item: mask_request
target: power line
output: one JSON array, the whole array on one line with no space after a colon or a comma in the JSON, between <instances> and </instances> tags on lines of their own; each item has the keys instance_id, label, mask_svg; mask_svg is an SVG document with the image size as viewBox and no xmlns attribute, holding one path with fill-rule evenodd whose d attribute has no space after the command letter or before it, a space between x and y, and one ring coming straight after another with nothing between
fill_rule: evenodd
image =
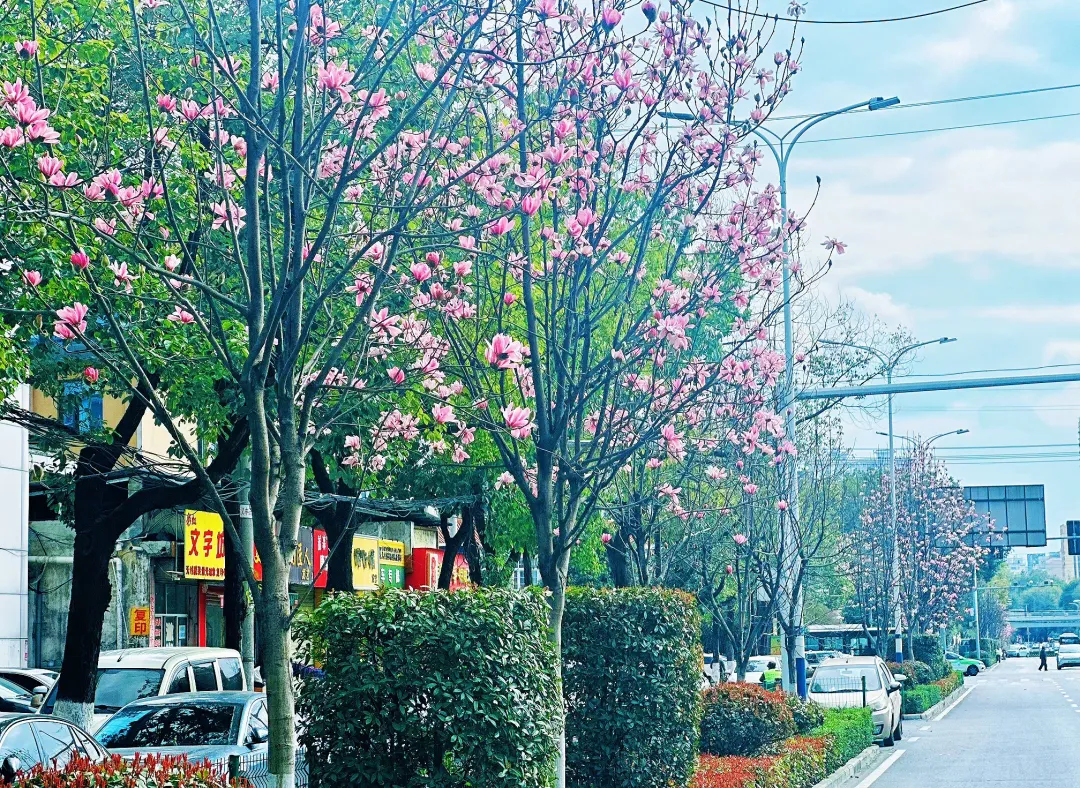
<instances>
[{"instance_id":1,"label":"power line","mask_svg":"<svg viewBox=\"0 0 1080 788\"><path fill-rule=\"evenodd\" d=\"M899 104L874 110L877 112L903 109L945 105L957 103L1013 97L1080 88L1080 83L1052 86L986 94L974 95ZM794 120L800 120L815 117L822 113L809 113L786 116L770 117L765 119L764 123ZM857 114L870 112L869 108L861 108L844 114Z\"/></svg>"},{"instance_id":2,"label":"power line","mask_svg":"<svg viewBox=\"0 0 1080 788\"><path fill-rule=\"evenodd\" d=\"M915 20L939 15L982 4L988 0L975 0L945 8L904 16L888 18L856 20L814 20L783 16L745 10L712 0L700 0L707 5L753 17L803 24L841 25L877 24Z\"/></svg>"},{"instance_id":3,"label":"power line","mask_svg":"<svg viewBox=\"0 0 1080 788\"><path fill-rule=\"evenodd\" d=\"M979 123L934 128L851 136L815 139L800 141L800 145L832 142L894 137L959 130L999 126L1080 117L1080 112L1070 113Z\"/></svg>"},{"instance_id":4,"label":"power line","mask_svg":"<svg viewBox=\"0 0 1080 788\"><path fill-rule=\"evenodd\" d=\"M942 378L960 375L977 374L989 374L1005 372L1019 372L1036 371L1048 369L1065 368L1080 366L1080 363L1062 363L1056 364L1010 368L980 369L961 371L955 371L943 373L914 373L902 376L906 378Z\"/></svg>"}]
</instances>

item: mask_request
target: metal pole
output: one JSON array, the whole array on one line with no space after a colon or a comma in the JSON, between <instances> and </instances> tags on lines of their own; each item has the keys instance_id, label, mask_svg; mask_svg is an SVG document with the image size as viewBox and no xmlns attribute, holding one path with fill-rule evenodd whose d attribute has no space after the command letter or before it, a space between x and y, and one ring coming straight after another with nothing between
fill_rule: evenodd
<instances>
[{"instance_id":1,"label":"metal pole","mask_svg":"<svg viewBox=\"0 0 1080 788\"><path fill-rule=\"evenodd\" d=\"M253 523L250 502L250 488L251 460L249 451L245 450L238 463L237 475L239 483L237 494L238 501L241 550L245 560L251 561L254 556ZM247 691L254 691L255 650L254 611L249 603L244 604L244 617L241 624L241 653ZM245 583L242 587L247 595L247 587Z\"/></svg>"},{"instance_id":2,"label":"metal pole","mask_svg":"<svg viewBox=\"0 0 1080 788\"><path fill-rule=\"evenodd\" d=\"M978 567L977 562L973 564L973 581L974 609L975 625L976 658L981 661L982 657L981 652L981 630L979 612L978 581Z\"/></svg>"},{"instance_id":3,"label":"metal pole","mask_svg":"<svg viewBox=\"0 0 1080 788\"><path fill-rule=\"evenodd\" d=\"M893 395L889 393L888 400L889 462L890 468L890 514L892 533L892 566L893 584L892 599L894 607L894 632L895 636L894 661L898 663L903 662L903 652L900 607L900 579L899 542L897 526L897 499L896 494L897 482L895 462L895 457ZM889 366L886 371L887 381L891 386L893 368Z\"/></svg>"},{"instance_id":4,"label":"metal pole","mask_svg":"<svg viewBox=\"0 0 1080 788\"><path fill-rule=\"evenodd\" d=\"M1080 382L1080 372L1042 375L983 378L958 378L950 380L932 380L891 384L877 384L819 389L806 389L795 394L795 400L834 399L838 398L958 390L1076 382Z\"/></svg>"}]
</instances>

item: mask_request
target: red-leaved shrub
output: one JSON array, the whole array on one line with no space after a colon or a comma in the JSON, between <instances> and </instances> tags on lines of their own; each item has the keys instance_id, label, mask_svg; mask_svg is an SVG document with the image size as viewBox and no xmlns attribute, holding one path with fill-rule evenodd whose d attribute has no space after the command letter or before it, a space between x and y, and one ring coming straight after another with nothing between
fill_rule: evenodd
<instances>
[{"instance_id":1,"label":"red-leaved shrub","mask_svg":"<svg viewBox=\"0 0 1080 788\"><path fill-rule=\"evenodd\" d=\"M226 788L231 785L236 788L247 783L229 782L224 769L205 763L193 763L182 757L137 756L132 761L126 761L117 754L97 765L82 757L74 758L63 767L47 769L37 765L30 771L17 775L14 782L15 788L98 788L174 788L179 785L188 788Z\"/></svg>"},{"instance_id":2,"label":"red-leaved shrub","mask_svg":"<svg viewBox=\"0 0 1080 788\"><path fill-rule=\"evenodd\" d=\"M703 753L722 756L749 756L758 754L795 734L796 727L792 711L782 691L767 691L758 685L742 683L724 683L709 688L704 694L705 713L702 720L700 748Z\"/></svg>"}]
</instances>

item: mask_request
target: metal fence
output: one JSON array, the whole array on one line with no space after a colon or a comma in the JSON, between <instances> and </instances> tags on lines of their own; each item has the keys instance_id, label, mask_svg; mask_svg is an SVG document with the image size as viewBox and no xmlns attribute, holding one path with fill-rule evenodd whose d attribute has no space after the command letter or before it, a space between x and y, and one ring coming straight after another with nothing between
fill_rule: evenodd
<instances>
[{"instance_id":1,"label":"metal fence","mask_svg":"<svg viewBox=\"0 0 1080 788\"><path fill-rule=\"evenodd\" d=\"M868 705L867 694L869 690L879 689L876 685L868 687L867 675L847 675L834 671L828 671L814 676L811 680L809 688L813 700L823 706L830 708L840 708L863 707Z\"/></svg>"},{"instance_id":2,"label":"metal fence","mask_svg":"<svg viewBox=\"0 0 1080 788\"><path fill-rule=\"evenodd\" d=\"M268 752L229 756L228 767L229 778L236 778L247 783L254 788L268 788L271 784L268 762ZM296 767L295 784L296 788L309 788L310 782L305 754L302 750L298 750L296 756Z\"/></svg>"}]
</instances>

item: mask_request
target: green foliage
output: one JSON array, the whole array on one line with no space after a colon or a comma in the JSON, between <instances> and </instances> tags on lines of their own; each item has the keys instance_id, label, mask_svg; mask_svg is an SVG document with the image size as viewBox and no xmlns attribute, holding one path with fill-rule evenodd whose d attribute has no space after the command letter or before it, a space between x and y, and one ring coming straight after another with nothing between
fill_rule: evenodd
<instances>
[{"instance_id":1,"label":"green foliage","mask_svg":"<svg viewBox=\"0 0 1080 788\"><path fill-rule=\"evenodd\" d=\"M822 725L826 717L826 709L817 703L809 700L804 700L795 694L785 693L785 701L792 713L797 734L801 735L806 734Z\"/></svg>"},{"instance_id":2,"label":"green foliage","mask_svg":"<svg viewBox=\"0 0 1080 788\"><path fill-rule=\"evenodd\" d=\"M904 714L921 714L937 704L942 698L941 688L935 683L921 685L908 689L902 690L902 697L903 701L902 710Z\"/></svg>"},{"instance_id":3,"label":"green foliage","mask_svg":"<svg viewBox=\"0 0 1080 788\"><path fill-rule=\"evenodd\" d=\"M828 772L834 771L873 744L873 728L870 708L844 708L827 710L823 724L810 734L826 738L828 742L828 754L826 765Z\"/></svg>"},{"instance_id":4,"label":"green foliage","mask_svg":"<svg viewBox=\"0 0 1080 788\"><path fill-rule=\"evenodd\" d=\"M745 756L757 754L794 735L796 731L796 721L783 692L766 690L758 685L742 683L726 683L711 687L704 693L705 711L702 723L701 750L706 753L723 756Z\"/></svg>"},{"instance_id":5,"label":"green foliage","mask_svg":"<svg viewBox=\"0 0 1080 788\"><path fill-rule=\"evenodd\" d=\"M455 593L387 590L367 595L334 595L297 627L302 659L322 665L326 678L304 678L297 703L304 729L301 739L310 756L313 786L392 786L399 788L478 786L551 786L560 715L556 655L546 624L548 608L539 590L479 589Z\"/></svg>"},{"instance_id":6,"label":"green foliage","mask_svg":"<svg viewBox=\"0 0 1080 788\"><path fill-rule=\"evenodd\" d=\"M933 682L932 686L937 686L941 693L941 697L944 698L963 686L964 682L963 674L958 671L952 671L945 677Z\"/></svg>"},{"instance_id":7,"label":"green foliage","mask_svg":"<svg viewBox=\"0 0 1080 788\"><path fill-rule=\"evenodd\" d=\"M566 708L567 784L591 788L655 788L687 784L696 760L701 710L699 687L701 677L700 617L693 597L677 591L655 588L602 589L570 588L567 593L563 630L563 677Z\"/></svg>"},{"instance_id":8,"label":"green foliage","mask_svg":"<svg viewBox=\"0 0 1080 788\"><path fill-rule=\"evenodd\" d=\"M789 740L782 745L777 756L767 771L765 786L769 788L809 788L826 777L829 772L827 764L829 759L828 742L823 739L814 737L802 737Z\"/></svg>"},{"instance_id":9,"label":"green foliage","mask_svg":"<svg viewBox=\"0 0 1080 788\"><path fill-rule=\"evenodd\" d=\"M934 673L930 666L923 662L908 660L902 663L888 662L889 671L895 674L902 674L908 677L908 687L929 683L934 680Z\"/></svg>"},{"instance_id":10,"label":"green foliage","mask_svg":"<svg viewBox=\"0 0 1080 788\"><path fill-rule=\"evenodd\" d=\"M947 676L951 668L944 658L944 652L936 635L915 635L912 640L912 657L917 661L922 662L929 666L931 673L931 681Z\"/></svg>"}]
</instances>

